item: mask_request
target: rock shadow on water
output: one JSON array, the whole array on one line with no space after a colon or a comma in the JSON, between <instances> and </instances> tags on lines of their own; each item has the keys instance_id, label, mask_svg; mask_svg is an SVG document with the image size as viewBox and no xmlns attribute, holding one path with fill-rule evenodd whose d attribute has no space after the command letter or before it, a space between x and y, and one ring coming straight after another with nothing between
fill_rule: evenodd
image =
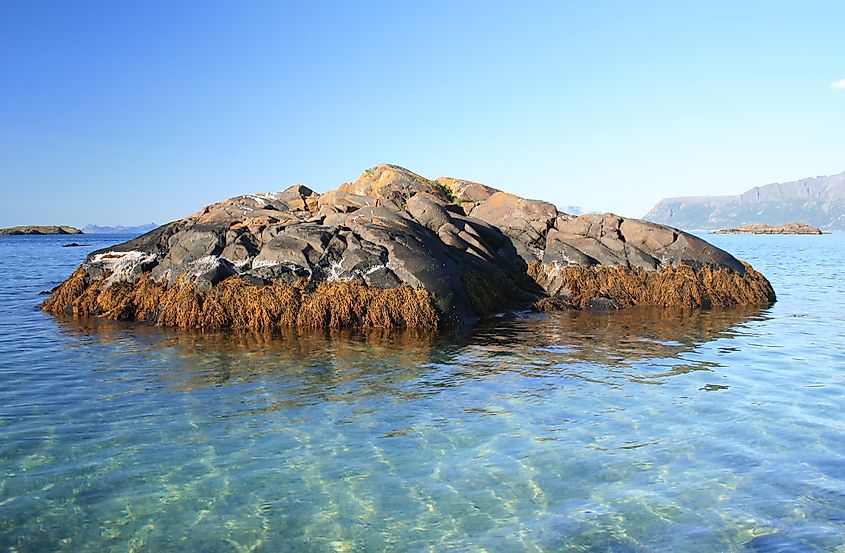
<instances>
[{"instance_id":1,"label":"rock shadow on water","mask_svg":"<svg viewBox=\"0 0 845 553\"><path fill-rule=\"evenodd\" d=\"M510 321L492 322L479 328L470 339L466 349L481 352L483 357L496 359L492 364L503 370L530 371L537 376L556 374L567 366L598 365L606 368L609 373L617 373L635 380L658 382L665 378L697 370L715 369L721 365L711 360L697 359L690 361L687 356L705 344L720 339L729 339L743 332L743 328L767 317L767 309L674 309L650 307L634 307L622 310L601 312L577 311L553 313L546 316L529 316ZM644 374L634 371L640 365L647 365L650 373ZM655 366L666 366L666 371L654 372Z\"/></svg>"},{"instance_id":2,"label":"rock shadow on water","mask_svg":"<svg viewBox=\"0 0 845 553\"><path fill-rule=\"evenodd\" d=\"M682 310L640 307L610 312L559 312L490 321L470 333L445 335L412 330L291 329L270 333L199 333L104 320L68 318L61 320L61 334L70 339L65 347L107 346L114 351L113 362L101 370L125 371L127 366L144 367L143 378L184 392L211 387L269 383L280 396L268 408L275 409L321 401L352 401L363 396L380 395L409 400L455 388L469 381L514 375L530 380L546 378L579 378L615 387L631 382L658 384L673 376L720 367L713 360L690 359L688 355L709 342L734 337L749 325L766 317L765 309Z\"/></svg>"},{"instance_id":3,"label":"rock shadow on water","mask_svg":"<svg viewBox=\"0 0 845 553\"><path fill-rule=\"evenodd\" d=\"M107 346L116 352L110 365L101 369L105 371L123 371L128 366L145 367L143 378L183 392L191 392L211 387L248 385L267 383L275 385L286 399L278 407L301 405L317 401L352 400L357 397L389 391L396 393L400 383L420 376L420 369L432 361L436 351L437 337L432 332L408 330L399 332L374 329L367 331L348 329L285 329L268 333L234 332L201 333L96 319L67 318L61 321L62 334L72 339L65 347Z\"/></svg>"}]
</instances>

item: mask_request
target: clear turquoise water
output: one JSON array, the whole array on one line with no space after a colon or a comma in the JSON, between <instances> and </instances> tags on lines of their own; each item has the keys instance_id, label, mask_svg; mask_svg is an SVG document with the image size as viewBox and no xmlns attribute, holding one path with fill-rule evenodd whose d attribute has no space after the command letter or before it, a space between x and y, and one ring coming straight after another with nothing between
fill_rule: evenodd
<instances>
[{"instance_id":1,"label":"clear turquoise water","mask_svg":"<svg viewBox=\"0 0 845 553\"><path fill-rule=\"evenodd\" d=\"M750 261L771 279L781 301L764 311L665 312L657 310L527 317L489 324L467 337L435 340L420 337L305 334L267 337L183 333L123 324L58 321L36 310L43 292L67 276L87 252L115 241L114 237L71 237L85 248L60 248L69 237L0 237L0 551L708 551L845 551L845 290L840 273L845 264L844 235L814 237L709 236L711 240Z\"/></svg>"}]
</instances>

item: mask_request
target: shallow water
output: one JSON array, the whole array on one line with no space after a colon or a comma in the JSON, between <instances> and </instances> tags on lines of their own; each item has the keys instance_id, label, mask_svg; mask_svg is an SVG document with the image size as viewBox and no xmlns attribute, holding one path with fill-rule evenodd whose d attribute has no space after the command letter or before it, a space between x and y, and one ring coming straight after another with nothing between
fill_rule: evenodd
<instances>
[{"instance_id":1,"label":"shallow water","mask_svg":"<svg viewBox=\"0 0 845 553\"><path fill-rule=\"evenodd\" d=\"M641 309L605 314L558 314L491 323L462 338L341 333L262 336L186 333L118 323L59 321L37 310L43 292L63 280L89 251L119 241L115 236L72 236L86 247L62 248L68 237L2 237L0 248L0 551L616 551L845 551L845 289L838 273L845 264L845 236L708 236L710 240L749 261L771 279L780 301L768 310L669 311Z\"/></svg>"}]
</instances>

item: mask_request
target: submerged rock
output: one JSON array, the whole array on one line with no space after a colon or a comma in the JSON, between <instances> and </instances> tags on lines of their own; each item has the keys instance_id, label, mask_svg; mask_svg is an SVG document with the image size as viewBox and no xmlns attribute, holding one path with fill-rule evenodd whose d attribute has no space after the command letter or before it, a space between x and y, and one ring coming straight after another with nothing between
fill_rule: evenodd
<instances>
[{"instance_id":1,"label":"submerged rock","mask_svg":"<svg viewBox=\"0 0 845 553\"><path fill-rule=\"evenodd\" d=\"M776 297L768 281L746 264L706 242L676 229L608 214L575 216L560 212L551 203L521 198L477 183L449 178L430 180L397 166L381 165L364 172L359 179L321 195L301 185L280 192L238 196L213 205L119 245L92 253L68 280L55 289L42 308L53 313L143 321L182 328L270 330L282 326L323 327L404 327L429 329L472 324L480 318L518 309L604 309L638 305L697 307L771 304Z\"/></svg>"}]
</instances>

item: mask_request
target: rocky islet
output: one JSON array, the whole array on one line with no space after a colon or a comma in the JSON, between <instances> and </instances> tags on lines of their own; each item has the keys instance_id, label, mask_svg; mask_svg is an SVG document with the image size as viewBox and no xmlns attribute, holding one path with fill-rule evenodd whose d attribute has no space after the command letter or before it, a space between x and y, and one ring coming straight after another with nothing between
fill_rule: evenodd
<instances>
[{"instance_id":1,"label":"rocky islet","mask_svg":"<svg viewBox=\"0 0 845 553\"><path fill-rule=\"evenodd\" d=\"M822 230L816 227L802 223L790 223L782 225L770 225L758 224L746 225L716 230L712 234L748 234L771 235L798 234L801 235L819 235L824 234Z\"/></svg>"},{"instance_id":2,"label":"rocky islet","mask_svg":"<svg viewBox=\"0 0 845 553\"><path fill-rule=\"evenodd\" d=\"M270 330L284 326L310 327L443 328L467 325L494 314L521 309L613 309L636 305L698 307L772 304L776 297L770 283L753 268L705 241L673 228L609 214L568 215L546 202L521 198L475 182L451 178L430 180L398 166L382 165L367 170L356 180L321 195L300 184L281 192L238 196L212 205L119 245L92 253L43 305L44 310L58 314L142 321L167 326L202 329Z\"/></svg>"},{"instance_id":3,"label":"rocky islet","mask_svg":"<svg viewBox=\"0 0 845 553\"><path fill-rule=\"evenodd\" d=\"M29 225L27 226L20 226L0 228L0 235L7 235L11 236L20 235L57 235L80 234L84 232L77 228L69 226L39 225Z\"/></svg>"}]
</instances>

